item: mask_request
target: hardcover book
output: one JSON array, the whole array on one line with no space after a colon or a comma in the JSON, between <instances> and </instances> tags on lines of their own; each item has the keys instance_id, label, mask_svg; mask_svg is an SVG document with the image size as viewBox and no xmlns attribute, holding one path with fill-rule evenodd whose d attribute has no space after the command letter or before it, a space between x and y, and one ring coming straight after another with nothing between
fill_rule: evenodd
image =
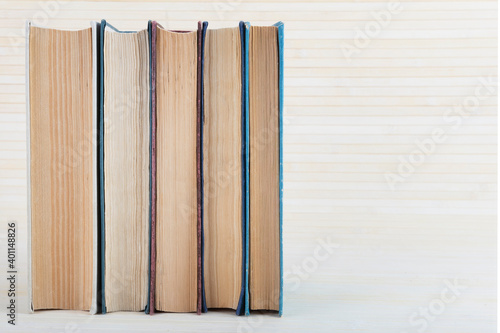
<instances>
[{"instance_id":1,"label":"hardcover book","mask_svg":"<svg viewBox=\"0 0 500 333\"><path fill-rule=\"evenodd\" d=\"M199 287L201 267L198 263L200 244L198 209L199 178L198 165L200 157L197 148L200 140L197 127L199 109L197 101L199 76L198 69L200 59L198 52L199 33L195 31L171 31L164 29L155 22L152 22L152 36L155 36L154 46L155 62L152 66L156 69L154 78L155 82L155 153L156 169L155 180L156 206L155 229L155 252L151 270L155 273L155 284L151 286L154 297L154 308L159 311L172 312L199 312L201 308L199 299L201 291Z\"/></svg>"},{"instance_id":2,"label":"hardcover book","mask_svg":"<svg viewBox=\"0 0 500 333\"><path fill-rule=\"evenodd\" d=\"M203 92L204 107L203 112L203 180L204 203L203 207L204 229L204 275L207 308L228 308L242 311L245 281L244 268L244 185L244 129L242 101L242 79L242 41L239 27L219 29L207 29L204 53Z\"/></svg>"},{"instance_id":3,"label":"hardcover book","mask_svg":"<svg viewBox=\"0 0 500 333\"><path fill-rule=\"evenodd\" d=\"M94 314L97 310L97 178L97 152L94 143L97 135L96 82L97 65L95 61L97 27L74 31L67 31L38 27L27 21L26 29L27 164L28 192L28 231L29 255L28 288L31 310L46 309L90 310Z\"/></svg>"},{"instance_id":4,"label":"hardcover book","mask_svg":"<svg viewBox=\"0 0 500 333\"><path fill-rule=\"evenodd\" d=\"M246 233L247 247L247 270L246 315L252 310L274 310L282 314L283 295L282 240L282 193L283 119L283 24L279 22L273 26L252 26L245 24L246 61L247 79L247 130L248 140L247 159L248 209Z\"/></svg>"},{"instance_id":5,"label":"hardcover book","mask_svg":"<svg viewBox=\"0 0 500 333\"><path fill-rule=\"evenodd\" d=\"M101 207L102 239L102 313L116 311L140 311L147 309L149 281L150 219L150 97L150 74L149 35L147 29L135 32L129 31L119 31L103 20L101 24L101 85L100 134Z\"/></svg>"}]
</instances>

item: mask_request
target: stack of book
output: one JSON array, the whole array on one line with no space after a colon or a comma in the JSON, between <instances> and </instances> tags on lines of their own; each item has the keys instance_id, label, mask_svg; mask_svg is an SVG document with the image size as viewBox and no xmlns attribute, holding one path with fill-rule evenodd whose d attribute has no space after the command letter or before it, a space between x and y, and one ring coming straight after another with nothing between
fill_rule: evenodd
<instances>
[{"instance_id":1,"label":"stack of book","mask_svg":"<svg viewBox=\"0 0 500 333\"><path fill-rule=\"evenodd\" d=\"M197 31L170 31L153 21L142 31L119 31L104 20L86 29L70 31L41 28L27 22L26 66L29 254L29 294L32 309L73 309L104 313L118 311L206 312L209 308L228 308L247 315L253 310L282 311L283 298L282 205L283 23L272 26L255 26L242 22L236 27L211 30L206 22L199 22Z\"/></svg>"}]
</instances>

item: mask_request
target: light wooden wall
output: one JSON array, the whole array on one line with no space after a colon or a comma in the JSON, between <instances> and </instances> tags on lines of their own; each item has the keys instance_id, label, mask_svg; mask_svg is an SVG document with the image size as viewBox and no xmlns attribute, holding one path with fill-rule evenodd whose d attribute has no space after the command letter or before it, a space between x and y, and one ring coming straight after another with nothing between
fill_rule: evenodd
<instances>
[{"instance_id":1,"label":"light wooden wall","mask_svg":"<svg viewBox=\"0 0 500 333\"><path fill-rule=\"evenodd\" d=\"M349 61L341 49L354 44L359 29L377 26L374 14L389 7L387 1L253 1L249 2L220 0L216 2L168 2L0 1L0 240L5 243L6 221L15 220L18 224L20 302L26 307L26 170L24 20L29 19L49 27L71 29L89 27L89 21L104 18L119 29L143 29L151 18L171 29L195 29L197 20L207 20L211 28L234 26L242 19L256 25L268 25L280 20L285 23L284 225L285 272L285 318L270 324L276 331L285 326L345 331L364 330L371 332L415 332L420 326L409 320L413 312L432 303L449 280L460 279L468 288L425 330L429 332L493 332L496 290L496 158L497 114L496 85L491 96L481 101L475 113L468 118L447 113L455 105L471 101L482 80L497 80L497 1L403 1L387 25L382 27ZM446 137L405 180L392 189L386 179L388 173L396 174L401 158L407 160L418 147L416 141L429 140L434 130L446 132ZM324 261L314 257L314 249L329 236L339 247ZM312 265L309 272L299 275L291 271L294 265ZM234 319L224 316L222 321Z\"/></svg>"}]
</instances>

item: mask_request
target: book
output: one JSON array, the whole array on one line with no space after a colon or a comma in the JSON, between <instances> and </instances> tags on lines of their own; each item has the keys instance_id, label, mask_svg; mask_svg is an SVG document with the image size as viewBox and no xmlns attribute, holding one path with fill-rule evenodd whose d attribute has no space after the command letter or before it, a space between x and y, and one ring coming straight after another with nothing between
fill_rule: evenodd
<instances>
[{"instance_id":1,"label":"book","mask_svg":"<svg viewBox=\"0 0 500 333\"><path fill-rule=\"evenodd\" d=\"M102 209L101 213L103 249L102 270L102 313L117 311L146 311L149 294L150 196L150 82L149 35L147 29L135 32L118 30L103 20L101 24L101 68L102 72L101 129L100 133L101 155L100 167L102 186Z\"/></svg>"},{"instance_id":2,"label":"book","mask_svg":"<svg viewBox=\"0 0 500 333\"><path fill-rule=\"evenodd\" d=\"M204 203L203 207L204 227L204 273L206 304L208 308L228 308L242 311L245 279L244 270L244 228L243 221L244 215L243 188L244 161L243 140L244 130L242 100L243 91L242 86L242 43L240 27L219 29L207 29L204 52L203 95L204 103L203 116L203 181Z\"/></svg>"},{"instance_id":3,"label":"book","mask_svg":"<svg viewBox=\"0 0 500 333\"><path fill-rule=\"evenodd\" d=\"M155 79L156 131L156 176L155 262L151 264L155 273L154 298L155 310L169 312L197 312L201 309L198 303L199 291L198 285L199 277L198 259L199 255L198 214L198 172L197 168L199 156L197 152L198 139L197 126L198 108L197 104L198 84L198 41L199 35L197 31L170 31L153 22L153 35L157 36L154 45L156 75Z\"/></svg>"},{"instance_id":4,"label":"book","mask_svg":"<svg viewBox=\"0 0 500 333\"><path fill-rule=\"evenodd\" d=\"M89 310L94 314L97 310L97 171L97 152L94 143L96 139L96 80L97 65L95 61L96 39L97 30L95 26L80 30L68 31L37 27L28 20L26 24L27 149L29 266L28 290L31 310L52 309Z\"/></svg>"},{"instance_id":5,"label":"book","mask_svg":"<svg viewBox=\"0 0 500 333\"><path fill-rule=\"evenodd\" d=\"M248 88L248 154L249 196L247 236L248 248L248 285L246 314L251 310L274 310L282 314L283 285L282 276L282 180L283 86L283 24L280 22L273 26L247 26Z\"/></svg>"}]
</instances>

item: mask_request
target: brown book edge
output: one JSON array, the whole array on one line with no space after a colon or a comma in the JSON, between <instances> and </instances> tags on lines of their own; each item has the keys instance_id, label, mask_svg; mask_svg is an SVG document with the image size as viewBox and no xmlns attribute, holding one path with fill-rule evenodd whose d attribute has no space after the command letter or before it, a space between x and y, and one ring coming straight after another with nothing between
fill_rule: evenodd
<instances>
[{"instance_id":1,"label":"brown book edge","mask_svg":"<svg viewBox=\"0 0 500 333\"><path fill-rule=\"evenodd\" d=\"M150 292L150 315L154 314L155 310L156 252L156 171L156 43L157 27L164 28L155 21L152 21L152 28L151 43L152 49L151 65L152 113L152 155L151 159L152 181L151 226L151 263ZM202 308L202 228L201 220L202 216L201 210L202 206L201 152L201 100L202 96L201 89L201 78L202 74L201 70L202 38L202 22L199 21L197 35L197 124L197 141L196 145L197 167L197 314L201 314Z\"/></svg>"}]
</instances>

